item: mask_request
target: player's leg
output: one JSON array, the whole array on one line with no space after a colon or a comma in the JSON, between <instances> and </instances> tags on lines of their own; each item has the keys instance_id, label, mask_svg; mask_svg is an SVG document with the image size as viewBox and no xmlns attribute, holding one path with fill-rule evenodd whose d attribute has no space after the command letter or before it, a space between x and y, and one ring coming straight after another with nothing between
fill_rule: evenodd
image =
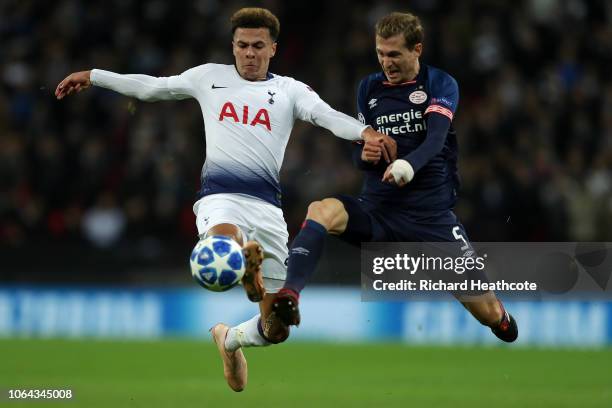
<instances>
[{"instance_id":1,"label":"player's leg","mask_svg":"<svg viewBox=\"0 0 612 408\"><path fill-rule=\"evenodd\" d=\"M325 240L328 233L337 235L343 233L347 225L349 216L342 202L335 198L327 198L320 201L313 202L309 205L306 217L298 234L293 241L289 253L287 273L287 279L284 286L279 293L273 306L275 313L285 325L300 325L300 316L298 307L299 295L308 279L314 272L322 253Z\"/></svg>"},{"instance_id":2,"label":"player's leg","mask_svg":"<svg viewBox=\"0 0 612 408\"><path fill-rule=\"evenodd\" d=\"M212 227L206 232L205 236L221 235L230 237L242 246L246 260L245 273L242 282L250 300L263 299L265 292L261 269L263 253L260 245L254 241L246 241L245 235L237 225L226 223L221 223ZM246 386L248 375L247 361L240 347L228 348L227 343L228 334L234 331L240 331L251 323L252 318L233 329L222 323L217 324L210 330L223 362L224 376L231 389L237 392L242 391Z\"/></svg>"},{"instance_id":3,"label":"player's leg","mask_svg":"<svg viewBox=\"0 0 612 408\"><path fill-rule=\"evenodd\" d=\"M226 325L222 323L218 323L210 329L213 338L223 362L224 376L231 389L237 392L241 391L246 387L248 376L247 361L241 349L237 348L233 350L227 348L226 343L227 335L231 329Z\"/></svg>"},{"instance_id":4,"label":"player's leg","mask_svg":"<svg viewBox=\"0 0 612 408\"><path fill-rule=\"evenodd\" d=\"M299 325L300 317L298 305L300 292L314 272L322 251L327 234L336 235L348 242L354 244L371 240L373 236L373 227L371 218L366 209L366 205L358 199L342 195L311 203L308 208L308 213L300 231L292 243L288 261L287 278L285 285L279 292L274 306L274 310L279 318L287 325Z\"/></svg>"},{"instance_id":5,"label":"player's leg","mask_svg":"<svg viewBox=\"0 0 612 408\"><path fill-rule=\"evenodd\" d=\"M259 304L260 313L250 319L231 328L224 326L218 325L216 330L217 334L215 339L220 349L221 356L224 360L224 372L229 385L235 390L239 391L246 386L247 376L246 363L242 349L249 347L260 347L281 342L288 337L288 327L272 317L271 312L274 296L283 286L286 276L286 270L285 261L288 256L287 244L288 238L287 227L283 217L282 210L256 200L251 200L247 209L241 212L248 224L248 238L258 241L264 249L264 256L262 267L264 276L263 281L266 294ZM229 362L228 355L236 358ZM240 201L247 200L240 197ZM239 369L232 371L235 367Z\"/></svg>"},{"instance_id":6,"label":"player's leg","mask_svg":"<svg viewBox=\"0 0 612 408\"><path fill-rule=\"evenodd\" d=\"M242 348L267 346L271 344L276 344L285 341L289 335L288 327L274 317L273 305L277 293L268 293L278 291L282 285L283 281L265 278L267 292L263 299L259 304L260 313L254 316L249 320L229 329L225 338L225 349L229 352L233 352Z\"/></svg>"},{"instance_id":7,"label":"player's leg","mask_svg":"<svg viewBox=\"0 0 612 408\"><path fill-rule=\"evenodd\" d=\"M300 231L293 241L289 253L287 277L284 288L289 289L299 294L304 287L308 278L312 275L320 257L327 233L338 235L344 232L347 225L349 216L342 202L335 198L327 198L320 201L313 202L309 205L307 214Z\"/></svg>"},{"instance_id":8,"label":"player's leg","mask_svg":"<svg viewBox=\"0 0 612 408\"><path fill-rule=\"evenodd\" d=\"M467 310L482 324L489 327L494 334L500 339L506 342L514 342L518 336L518 329L516 321L510 314L506 312L502 302L495 295L491 290L483 293L471 294L455 293L455 295ZM467 256L468 253L474 254L474 250L462 225L457 220L454 224L428 226L420 234L426 241L431 240L431 242L443 241L456 242L456 249L452 251L454 256ZM473 272L467 275L472 279L487 280L485 271L477 272ZM456 219L455 215L451 213L447 215ZM469 276L473 273L479 276Z\"/></svg>"},{"instance_id":9,"label":"player's leg","mask_svg":"<svg viewBox=\"0 0 612 408\"><path fill-rule=\"evenodd\" d=\"M242 348L267 346L285 341L289 335L289 328L276 317L272 310L276 293L269 293L278 291L282 286L283 281L265 278L266 294L259 304L260 313L250 319L231 328L221 322L210 329L223 361L224 375L228 384L233 391L241 392L246 386L248 378L247 362L243 352Z\"/></svg>"},{"instance_id":10,"label":"player's leg","mask_svg":"<svg viewBox=\"0 0 612 408\"><path fill-rule=\"evenodd\" d=\"M245 227L248 223L246 218L249 207L242 203L234 197L219 194L205 197L194 204L194 212L196 216L196 223L200 237L219 235L227 236L234 240L243 247L246 260L245 280L243 276L243 284L250 299L258 300L264 297L265 289L262 280L261 266L263 257L260 244L253 241L248 241L249 228ZM229 386L235 391L243 391L247 381L247 363L243 353L239 348L229 350L226 346L226 340L231 329L226 325L221 323L216 325L210 330L223 362L224 374Z\"/></svg>"},{"instance_id":11,"label":"player's leg","mask_svg":"<svg viewBox=\"0 0 612 408\"><path fill-rule=\"evenodd\" d=\"M249 202L242 197L230 194L216 194L204 197L195 203L193 209L196 216L196 225L200 237L219 235L228 236L242 246L246 260L245 271L242 282L249 299L254 302L259 302L263 297L265 292L263 287L261 267L263 258L261 245L256 241L249 241L248 235L252 230L249 222L251 218L256 218Z\"/></svg>"},{"instance_id":12,"label":"player's leg","mask_svg":"<svg viewBox=\"0 0 612 408\"><path fill-rule=\"evenodd\" d=\"M491 328L491 331L500 339L506 342L512 342L516 340L518 336L518 329L516 321L505 309L502 302L498 299L492 291L488 292L473 299L467 300L462 296L463 300L460 300L464 307L482 324Z\"/></svg>"},{"instance_id":13,"label":"player's leg","mask_svg":"<svg viewBox=\"0 0 612 408\"><path fill-rule=\"evenodd\" d=\"M482 324L489 327L494 326L501 320L503 312L501 304L492 291L488 291L482 294L473 296L463 295L458 296L458 299L467 310Z\"/></svg>"}]
</instances>

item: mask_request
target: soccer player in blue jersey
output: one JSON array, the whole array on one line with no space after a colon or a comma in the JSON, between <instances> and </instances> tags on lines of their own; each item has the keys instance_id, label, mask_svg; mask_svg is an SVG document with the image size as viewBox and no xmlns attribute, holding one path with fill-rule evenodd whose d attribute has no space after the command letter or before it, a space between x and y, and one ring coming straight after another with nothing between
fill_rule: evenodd
<instances>
[{"instance_id":1,"label":"soccer player in blue jersey","mask_svg":"<svg viewBox=\"0 0 612 408\"><path fill-rule=\"evenodd\" d=\"M298 325L300 321L298 303L300 291L304 288L307 278L314 272L327 233L352 243L376 241L417 242L443 242L456 243L457 256L462 256L470 245L465 230L453 212L459 182L457 172L457 138L452 123L459 99L458 85L454 78L442 70L419 62L423 47L424 32L418 17L408 13L395 13L383 17L376 25L376 50L382 71L370 75L360 82L358 94L358 108L360 121L394 138L397 143L397 159L389 165L382 160L382 146L374 144L355 145L353 157L357 167L365 172L364 184L360 197L336 196L309 204L306 219L290 250L287 280L278 295L274 307L277 314L287 325ZM477 320L489 327L496 336L507 343L516 340L518 333L516 322L491 291L478 296L476 301L461 301Z\"/></svg>"}]
</instances>

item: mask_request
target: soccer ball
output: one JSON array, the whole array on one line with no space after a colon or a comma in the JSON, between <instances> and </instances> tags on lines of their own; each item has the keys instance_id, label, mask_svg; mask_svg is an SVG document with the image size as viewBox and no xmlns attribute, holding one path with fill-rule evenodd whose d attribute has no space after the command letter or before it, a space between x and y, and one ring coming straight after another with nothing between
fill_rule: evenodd
<instances>
[{"instance_id":1,"label":"soccer ball","mask_svg":"<svg viewBox=\"0 0 612 408\"><path fill-rule=\"evenodd\" d=\"M245 272L245 261L242 249L238 243L228 237L222 236L211 236L197 242L191 254L190 263L192 275L197 282L206 289L217 292L220 292L228 290L237 284L242 278Z\"/></svg>"}]
</instances>

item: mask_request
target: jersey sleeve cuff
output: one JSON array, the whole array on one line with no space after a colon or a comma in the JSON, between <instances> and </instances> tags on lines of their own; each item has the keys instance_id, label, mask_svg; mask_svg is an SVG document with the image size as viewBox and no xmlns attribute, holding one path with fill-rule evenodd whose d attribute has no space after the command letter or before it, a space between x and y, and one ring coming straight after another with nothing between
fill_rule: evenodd
<instances>
[{"instance_id":1,"label":"jersey sleeve cuff","mask_svg":"<svg viewBox=\"0 0 612 408\"><path fill-rule=\"evenodd\" d=\"M97 86L99 82L98 83L99 77L99 70L97 69L92 69L90 72L90 78L89 78L92 85Z\"/></svg>"},{"instance_id":2,"label":"jersey sleeve cuff","mask_svg":"<svg viewBox=\"0 0 612 408\"><path fill-rule=\"evenodd\" d=\"M368 128L372 126L368 125L362 125L361 129L359 131L359 139L354 140L354 142L361 143L363 143L363 132Z\"/></svg>"}]
</instances>

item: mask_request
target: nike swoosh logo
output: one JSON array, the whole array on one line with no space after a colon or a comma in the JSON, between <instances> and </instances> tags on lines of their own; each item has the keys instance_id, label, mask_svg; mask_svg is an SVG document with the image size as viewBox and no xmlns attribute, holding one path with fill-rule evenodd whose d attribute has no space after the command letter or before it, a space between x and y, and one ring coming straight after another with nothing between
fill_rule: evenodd
<instances>
[{"instance_id":1,"label":"nike swoosh logo","mask_svg":"<svg viewBox=\"0 0 612 408\"><path fill-rule=\"evenodd\" d=\"M217 89L226 88L228 87L222 86L217 86L214 84L213 83L211 89Z\"/></svg>"}]
</instances>

